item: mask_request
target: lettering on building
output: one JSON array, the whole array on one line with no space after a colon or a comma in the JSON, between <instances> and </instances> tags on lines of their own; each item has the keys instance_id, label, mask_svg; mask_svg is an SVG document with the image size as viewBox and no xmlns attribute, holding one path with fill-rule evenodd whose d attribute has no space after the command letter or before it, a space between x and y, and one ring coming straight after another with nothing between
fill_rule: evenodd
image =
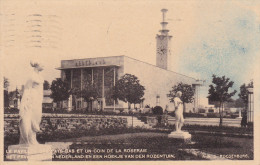
<instances>
[{"instance_id":1,"label":"lettering on building","mask_svg":"<svg viewBox=\"0 0 260 165\"><path fill-rule=\"evenodd\" d=\"M89 66L102 65L106 64L105 60L103 59L101 60L85 60L77 61L75 62L75 66Z\"/></svg>"}]
</instances>

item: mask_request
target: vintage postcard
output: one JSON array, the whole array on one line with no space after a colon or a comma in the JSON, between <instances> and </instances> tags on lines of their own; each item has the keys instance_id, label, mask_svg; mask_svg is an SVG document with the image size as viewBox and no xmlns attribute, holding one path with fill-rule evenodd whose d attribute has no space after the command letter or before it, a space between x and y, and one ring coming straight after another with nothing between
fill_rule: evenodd
<instances>
[{"instance_id":1,"label":"vintage postcard","mask_svg":"<svg viewBox=\"0 0 260 165\"><path fill-rule=\"evenodd\" d=\"M259 96L257 92L259 87L260 37L260 1L255 1L179 0L167 1L134 1L44 0L2 0L0 4L1 36L1 116L0 122L1 138L1 164L26 164L31 162L43 164L74 163L123 163L166 164L170 163L191 164L227 163L232 164L259 164Z\"/></svg>"}]
</instances>

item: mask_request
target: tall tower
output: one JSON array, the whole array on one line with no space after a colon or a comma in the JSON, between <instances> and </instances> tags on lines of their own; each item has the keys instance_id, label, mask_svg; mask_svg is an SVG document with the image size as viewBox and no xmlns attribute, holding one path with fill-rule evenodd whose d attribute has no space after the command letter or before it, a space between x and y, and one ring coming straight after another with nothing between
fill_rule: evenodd
<instances>
[{"instance_id":1,"label":"tall tower","mask_svg":"<svg viewBox=\"0 0 260 165\"><path fill-rule=\"evenodd\" d=\"M156 39L157 44L156 45L156 66L157 66L164 69L171 70L171 56L170 43L172 36L171 36L167 33L170 31L166 29L168 22L165 21L165 16L167 11L168 11L167 9L163 9L161 10L162 14L162 23L161 21L162 28L159 32L161 33L159 34L157 34Z\"/></svg>"}]
</instances>

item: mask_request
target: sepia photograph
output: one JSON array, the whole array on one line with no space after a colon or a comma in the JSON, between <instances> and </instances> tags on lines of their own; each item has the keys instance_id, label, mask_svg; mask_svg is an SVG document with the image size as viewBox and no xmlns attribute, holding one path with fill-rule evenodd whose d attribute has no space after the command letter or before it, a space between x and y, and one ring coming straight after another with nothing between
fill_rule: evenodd
<instances>
[{"instance_id":1,"label":"sepia photograph","mask_svg":"<svg viewBox=\"0 0 260 165\"><path fill-rule=\"evenodd\" d=\"M58 162L75 163L85 162L90 163L100 162L151 163L202 163L207 164L216 162L256 164L260 163L257 157L259 145L259 112L256 104L260 96L257 92L259 87L260 37L260 1L229 0L214 1L204 0L143 1L38 0L1 0L0 5L0 41L1 84L2 88L1 101L1 150L0 154L3 165L12 162L23 163L37 161L46 164Z\"/></svg>"}]
</instances>

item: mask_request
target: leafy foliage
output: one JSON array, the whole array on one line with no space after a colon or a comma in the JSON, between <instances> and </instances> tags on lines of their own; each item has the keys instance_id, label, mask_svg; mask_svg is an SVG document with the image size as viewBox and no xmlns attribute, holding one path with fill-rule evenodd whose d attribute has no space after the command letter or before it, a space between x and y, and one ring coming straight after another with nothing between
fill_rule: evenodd
<instances>
[{"instance_id":1,"label":"leafy foliage","mask_svg":"<svg viewBox=\"0 0 260 165\"><path fill-rule=\"evenodd\" d=\"M240 86L240 93L238 95L243 101L246 106L248 102L248 92L247 88L253 88L253 81L248 84L249 85L244 84Z\"/></svg>"},{"instance_id":2,"label":"leafy foliage","mask_svg":"<svg viewBox=\"0 0 260 165\"><path fill-rule=\"evenodd\" d=\"M194 92L195 92L193 87L191 85L185 84L181 82L181 83L178 84L173 86L171 91L170 92L167 96L170 97L170 101L173 102L174 98L176 97L176 93L179 91L183 92L182 93L182 95L180 99L185 103L192 103L194 99Z\"/></svg>"},{"instance_id":3,"label":"leafy foliage","mask_svg":"<svg viewBox=\"0 0 260 165\"><path fill-rule=\"evenodd\" d=\"M130 74L126 74L116 82L115 86L112 90L112 96L114 99L118 99L124 101L124 102L128 102L132 104L136 104L141 102L144 100L143 95L144 97L144 93L145 87L140 84L140 82L136 76Z\"/></svg>"},{"instance_id":4,"label":"leafy foliage","mask_svg":"<svg viewBox=\"0 0 260 165\"><path fill-rule=\"evenodd\" d=\"M242 116L243 116L241 121L241 125L242 127L246 127L247 125L247 113L248 99L248 95L249 93L247 88L253 88L253 81L251 81L247 86L244 82L244 84L240 86L240 93L238 94L239 98L243 101L244 105L245 111L244 111Z\"/></svg>"},{"instance_id":5,"label":"leafy foliage","mask_svg":"<svg viewBox=\"0 0 260 165\"><path fill-rule=\"evenodd\" d=\"M208 97L209 101L214 101L219 102L220 123L220 126L222 126L223 116L223 111L224 107L223 106L225 102L227 102L232 101L231 97L234 96L237 91L235 89L233 92L229 92L229 88L233 88L232 87L234 83L233 81L230 81L230 79L225 77L226 76L218 77L215 75L213 75L212 78L212 83L213 84L209 85L209 93Z\"/></svg>"},{"instance_id":6,"label":"leafy foliage","mask_svg":"<svg viewBox=\"0 0 260 165\"><path fill-rule=\"evenodd\" d=\"M4 79L4 88L6 91L9 86L9 81L5 76Z\"/></svg>"},{"instance_id":7,"label":"leafy foliage","mask_svg":"<svg viewBox=\"0 0 260 165\"><path fill-rule=\"evenodd\" d=\"M170 102L174 102L174 98L176 97L176 93L179 91L183 92L182 93L182 95L180 99L183 101L183 105L184 111L185 113L185 103L192 103L194 99L194 95L195 91L193 87L191 85L182 83L181 81L180 83L177 83L179 84L173 86L172 89L168 95L167 93L167 97L171 98L170 99Z\"/></svg>"},{"instance_id":8,"label":"leafy foliage","mask_svg":"<svg viewBox=\"0 0 260 165\"><path fill-rule=\"evenodd\" d=\"M8 79L4 77L4 107L8 107L9 105L9 97L8 93L9 81Z\"/></svg>"},{"instance_id":9,"label":"leafy foliage","mask_svg":"<svg viewBox=\"0 0 260 165\"><path fill-rule=\"evenodd\" d=\"M153 114L158 115L162 115L163 113L163 108L160 106L155 106L152 110Z\"/></svg>"},{"instance_id":10,"label":"leafy foliage","mask_svg":"<svg viewBox=\"0 0 260 165\"><path fill-rule=\"evenodd\" d=\"M231 99L232 95L233 97L237 91L235 89L234 91L229 93L228 90L233 86L234 82L224 76L220 77L218 77L215 75L211 76L213 77L212 82L214 84L209 85L209 95L208 97L210 101L217 101L221 103L229 101L233 101Z\"/></svg>"},{"instance_id":11,"label":"leafy foliage","mask_svg":"<svg viewBox=\"0 0 260 165\"><path fill-rule=\"evenodd\" d=\"M43 87L44 90L49 90L50 89L50 85L48 81L46 80L44 80Z\"/></svg>"},{"instance_id":12,"label":"leafy foliage","mask_svg":"<svg viewBox=\"0 0 260 165\"><path fill-rule=\"evenodd\" d=\"M50 88L52 92L50 96L50 97L54 99L52 100L55 102L63 101L68 99L71 93L69 85L66 81L62 81L62 79L61 78L57 78L55 81L54 79Z\"/></svg>"},{"instance_id":13,"label":"leafy foliage","mask_svg":"<svg viewBox=\"0 0 260 165\"><path fill-rule=\"evenodd\" d=\"M4 107L9 107L9 98L8 91L6 90L4 90Z\"/></svg>"},{"instance_id":14,"label":"leafy foliage","mask_svg":"<svg viewBox=\"0 0 260 165\"><path fill-rule=\"evenodd\" d=\"M84 98L85 101L89 102L94 100L98 100L96 99L98 98L100 94L99 94L97 86L94 84L93 85L89 85L85 86L81 92L80 93L81 97Z\"/></svg>"}]
</instances>

